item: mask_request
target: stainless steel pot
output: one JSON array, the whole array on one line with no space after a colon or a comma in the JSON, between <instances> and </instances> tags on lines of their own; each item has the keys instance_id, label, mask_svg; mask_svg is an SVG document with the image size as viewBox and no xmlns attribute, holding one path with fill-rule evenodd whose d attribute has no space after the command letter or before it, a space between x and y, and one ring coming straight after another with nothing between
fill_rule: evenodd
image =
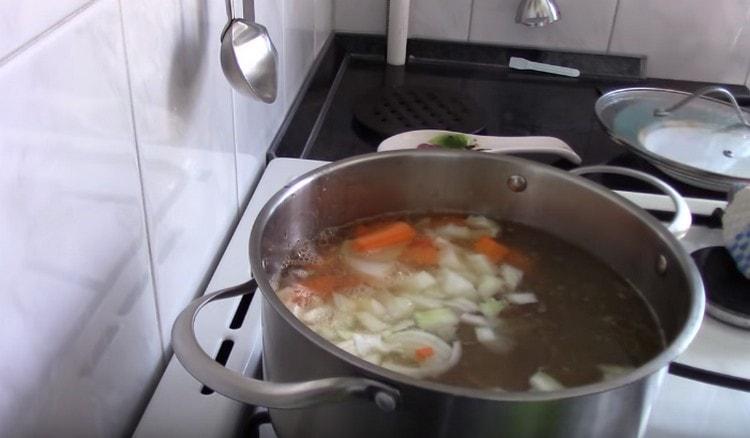
<instances>
[{"instance_id":1,"label":"stainless steel pot","mask_svg":"<svg viewBox=\"0 0 750 438\"><path fill-rule=\"evenodd\" d=\"M702 283L694 265L672 234L646 212L605 188L554 168L521 159L468 152L442 151L406 151L358 156L322 167L294 181L270 199L255 222L250 239L251 268L263 297L263 363L266 381L253 380L222 367L203 352L196 341L192 326L197 311L211 300L246 293L252 282L199 298L183 311L172 330L175 354L190 373L217 392L246 403L269 407L273 424L280 437L415 437L564 436L569 437L636 436L643 430L652 401L668 364L687 346L699 327L704 305ZM471 212L515 221L544 229L595 254L636 286L657 316L668 346L656 357L634 371L613 380L554 392L503 393L456 387L415 379L383 369L342 351L312 331L289 312L274 292L274 280L295 242L315 235L319 230L364 217L398 211L444 211Z\"/></svg>"}]
</instances>

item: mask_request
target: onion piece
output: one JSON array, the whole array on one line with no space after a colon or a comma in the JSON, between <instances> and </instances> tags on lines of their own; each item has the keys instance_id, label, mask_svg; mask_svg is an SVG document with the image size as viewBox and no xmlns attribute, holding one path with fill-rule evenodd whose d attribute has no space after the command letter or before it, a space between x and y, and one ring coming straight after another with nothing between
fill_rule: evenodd
<instances>
[{"instance_id":1,"label":"onion piece","mask_svg":"<svg viewBox=\"0 0 750 438\"><path fill-rule=\"evenodd\" d=\"M426 289L433 286L437 285L437 281L434 276L429 273L425 271L421 271L414 274L407 276L400 281L400 284L404 287L410 290L419 291Z\"/></svg>"},{"instance_id":2,"label":"onion piece","mask_svg":"<svg viewBox=\"0 0 750 438\"><path fill-rule=\"evenodd\" d=\"M472 283L467 279L461 275L449 269L441 269L438 277L442 288L445 293L451 296L463 296L471 298L475 298L477 296L477 292Z\"/></svg>"},{"instance_id":3,"label":"onion piece","mask_svg":"<svg viewBox=\"0 0 750 438\"><path fill-rule=\"evenodd\" d=\"M390 336L385 339L386 344L390 347L392 352L397 352L403 357L412 359L416 350L420 348L428 347L432 349L434 354L423 362L416 366L409 366L396 363L391 360L385 360L380 364L386 368L416 378L435 377L445 372L457 364L460 359L462 350L460 342L456 341L451 346L433 334L419 330L406 330Z\"/></svg>"},{"instance_id":4,"label":"onion piece","mask_svg":"<svg viewBox=\"0 0 750 438\"><path fill-rule=\"evenodd\" d=\"M473 215L466 218L465 222L470 228L475 229L483 230L487 232L487 234L494 238L499 234L501 228L499 224L483 216Z\"/></svg>"},{"instance_id":5,"label":"onion piece","mask_svg":"<svg viewBox=\"0 0 750 438\"><path fill-rule=\"evenodd\" d=\"M396 265L391 262L383 262L371 261L352 256L345 256L344 259L347 264L354 270L361 274L378 279L384 279L390 275Z\"/></svg>"},{"instance_id":6,"label":"onion piece","mask_svg":"<svg viewBox=\"0 0 750 438\"><path fill-rule=\"evenodd\" d=\"M455 297L444 302L445 306L456 310L460 313L468 313L480 311L478 305L474 302L464 297Z\"/></svg>"},{"instance_id":7,"label":"onion piece","mask_svg":"<svg viewBox=\"0 0 750 438\"><path fill-rule=\"evenodd\" d=\"M362 311L364 312L357 312L356 316L361 325L371 332L375 333L379 333L389 328L389 326L379 319L370 313Z\"/></svg>"},{"instance_id":8,"label":"onion piece","mask_svg":"<svg viewBox=\"0 0 750 438\"><path fill-rule=\"evenodd\" d=\"M414 319L419 328L432 332L438 331L446 327L453 327L458 324L459 320L455 313L449 309L445 308L438 308L414 313Z\"/></svg>"},{"instance_id":9,"label":"onion piece","mask_svg":"<svg viewBox=\"0 0 750 438\"><path fill-rule=\"evenodd\" d=\"M523 293L510 293L503 296L507 301L513 304L522 305L529 304L533 304L539 302L535 294L528 292Z\"/></svg>"},{"instance_id":10,"label":"onion piece","mask_svg":"<svg viewBox=\"0 0 750 438\"><path fill-rule=\"evenodd\" d=\"M392 319L396 320L411 316L415 310L415 305L409 298L402 296L394 296L389 294L383 297L383 301L388 313Z\"/></svg>"},{"instance_id":11,"label":"onion piece","mask_svg":"<svg viewBox=\"0 0 750 438\"><path fill-rule=\"evenodd\" d=\"M482 276L487 275L493 275L495 271L495 267L489 259L483 254L474 253L472 254L468 254L465 258L468 264L475 273Z\"/></svg>"},{"instance_id":12,"label":"onion piece","mask_svg":"<svg viewBox=\"0 0 750 438\"><path fill-rule=\"evenodd\" d=\"M500 335L496 331L489 327L475 327L475 334L479 342L489 350L494 353L498 353L500 354L509 352L512 348L513 344L511 340L504 335Z\"/></svg>"},{"instance_id":13,"label":"onion piece","mask_svg":"<svg viewBox=\"0 0 750 438\"><path fill-rule=\"evenodd\" d=\"M454 224L448 224L435 228L434 232L438 235L447 239L471 239L473 236L472 230L467 227Z\"/></svg>"},{"instance_id":14,"label":"onion piece","mask_svg":"<svg viewBox=\"0 0 750 438\"><path fill-rule=\"evenodd\" d=\"M484 275L480 277L477 289L478 294L483 298L488 298L493 296L509 288L507 283L502 278L491 275Z\"/></svg>"},{"instance_id":15,"label":"onion piece","mask_svg":"<svg viewBox=\"0 0 750 438\"><path fill-rule=\"evenodd\" d=\"M502 264L499 268L499 272L504 281L507 283L509 290L515 290L520 284L523 278L523 272L519 269L508 264Z\"/></svg>"},{"instance_id":16,"label":"onion piece","mask_svg":"<svg viewBox=\"0 0 750 438\"><path fill-rule=\"evenodd\" d=\"M490 325L489 321L483 316L471 313L465 313L460 316L460 321L466 324L478 327L489 327Z\"/></svg>"},{"instance_id":17,"label":"onion piece","mask_svg":"<svg viewBox=\"0 0 750 438\"><path fill-rule=\"evenodd\" d=\"M415 294L404 295L404 297L408 298L414 305L417 309L433 309L443 307L443 304L441 300L429 297L419 295Z\"/></svg>"},{"instance_id":18,"label":"onion piece","mask_svg":"<svg viewBox=\"0 0 750 438\"><path fill-rule=\"evenodd\" d=\"M330 305L325 305L325 304L306 311L301 316L302 321L309 325L314 325L322 321L330 318L334 313L334 312Z\"/></svg>"},{"instance_id":19,"label":"onion piece","mask_svg":"<svg viewBox=\"0 0 750 438\"><path fill-rule=\"evenodd\" d=\"M333 293L332 296L333 302L336 308L341 312L353 312L356 308L356 304L349 298L341 294Z\"/></svg>"},{"instance_id":20,"label":"onion piece","mask_svg":"<svg viewBox=\"0 0 750 438\"><path fill-rule=\"evenodd\" d=\"M372 353L376 353L380 354L389 352L390 350L383 341L381 335L357 333L354 333L352 337L358 356L362 357Z\"/></svg>"},{"instance_id":21,"label":"onion piece","mask_svg":"<svg viewBox=\"0 0 750 438\"><path fill-rule=\"evenodd\" d=\"M556 391L565 389L564 385L563 385L557 380L548 374L538 369L529 379L529 383L532 389L539 391Z\"/></svg>"},{"instance_id":22,"label":"onion piece","mask_svg":"<svg viewBox=\"0 0 750 438\"><path fill-rule=\"evenodd\" d=\"M601 371L603 380L610 380L632 371L635 368L631 366L627 366L612 364L600 364L596 367Z\"/></svg>"}]
</instances>

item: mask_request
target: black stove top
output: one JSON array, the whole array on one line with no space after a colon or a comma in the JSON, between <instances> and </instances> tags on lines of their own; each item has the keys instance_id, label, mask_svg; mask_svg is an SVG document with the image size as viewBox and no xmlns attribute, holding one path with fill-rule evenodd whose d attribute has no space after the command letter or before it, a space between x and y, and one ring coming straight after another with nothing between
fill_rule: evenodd
<instances>
[{"instance_id":1,"label":"black stove top","mask_svg":"<svg viewBox=\"0 0 750 438\"><path fill-rule=\"evenodd\" d=\"M409 40L409 60L405 67L388 67L384 61L384 39L380 37L345 35L338 34L330 43L296 101L289 120L272 147L271 156L298 157L332 161L359 154L373 152L385 137L361 123L354 116L355 107L380 90L399 86L441 89L455 95L464 95L478 106L486 118L482 134L505 136L543 135L557 137L568 143L583 158L583 165L608 164L633 168L657 175L686 196L724 200L725 194L692 187L674 180L611 139L599 123L593 109L596 101L602 93L619 88L638 86L652 86L692 91L706 84L691 82L640 78L645 60L641 58L509 48L473 44ZM510 55L576 67L582 70L581 78L568 78L511 70L505 66ZM606 176L599 180L609 187L649 192L653 191L650 187L623 177ZM570 163L548 156L525 156L564 169L571 167ZM747 94L746 87L728 86L734 93Z\"/></svg>"}]
</instances>

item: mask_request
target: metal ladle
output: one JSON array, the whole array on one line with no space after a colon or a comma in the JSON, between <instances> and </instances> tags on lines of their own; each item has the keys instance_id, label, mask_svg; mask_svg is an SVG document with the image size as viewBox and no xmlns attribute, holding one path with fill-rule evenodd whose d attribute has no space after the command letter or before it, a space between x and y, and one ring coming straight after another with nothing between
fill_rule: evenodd
<instances>
[{"instance_id":1,"label":"metal ladle","mask_svg":"<svg viewBox=\"0 0 750 438\"><path fill-rule=\"evenodd\" d=\"M245 12L249 17L235 19L232 0L226 0L226 6L228 21L222 32L221 41L220 62L225 76L232 87L237 91L243 94L260 100L265 103L271 103L276 100L278 88L277 59L277 52L265 27L254 22L254 1L247 2L249 6Z\"/></svg>"}]
</instances>

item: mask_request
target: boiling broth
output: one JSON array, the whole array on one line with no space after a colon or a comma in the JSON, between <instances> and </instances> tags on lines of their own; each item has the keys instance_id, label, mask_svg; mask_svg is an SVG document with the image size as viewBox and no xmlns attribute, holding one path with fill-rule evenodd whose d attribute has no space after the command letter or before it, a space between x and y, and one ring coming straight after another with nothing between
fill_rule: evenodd
<instances>
[{"instance_id":1,"label":"boiling broth","mask_svg":"<svg viewBox=\"0 0 750 438\"><path fill-rule=\"evenodd\" d=\"M289 309L319 334L349 352L377 364L416 377L459 386L507 391L552 390L588 384L616 376L648 361L664 348L663 337L653 314L633 286L596 257L548 233L513 222L497 222L478 216L419 215L370 219L323 232L314 240L300 245L283 270L277 291ZM394 224L406 224L396 231ZM379 242L377 232L386 236Z\"/></svg>"}]
</instances>

